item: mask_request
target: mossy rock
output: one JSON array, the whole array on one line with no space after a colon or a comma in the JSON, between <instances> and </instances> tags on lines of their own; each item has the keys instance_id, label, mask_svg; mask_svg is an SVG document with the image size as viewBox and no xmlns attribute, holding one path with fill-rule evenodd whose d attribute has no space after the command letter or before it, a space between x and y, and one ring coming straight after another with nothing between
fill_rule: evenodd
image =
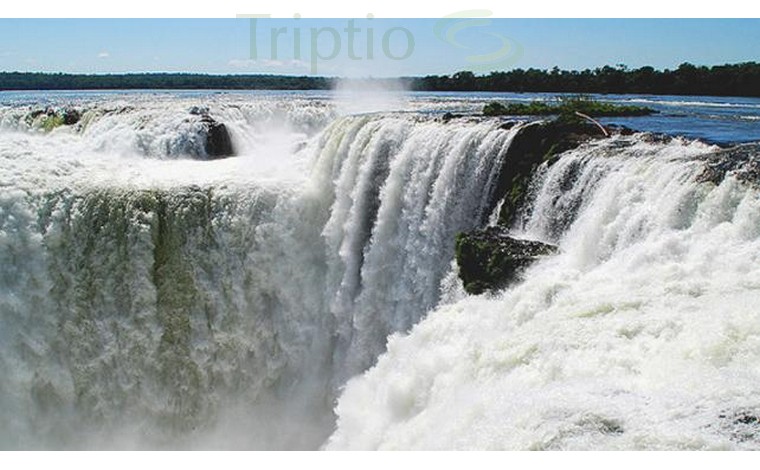
<instances>
[{"instance_id":1,"label":"mossy rock","mask_svg":"<svg viewBox=\"0 0 760 470\"><path fill-rule=\"evenodd\" d=\"M496 116L509 115L509 113L506 106L498 102L490 102L484 106L483 110L483 114L487 116Z\"/></svg>"},{"instance_id":2,"label":"mossy rock","mask_svg":"<svg viewBox=\"0 0 760 470\"><path fill-rule=\"evenodd\" d=\"M542 242L516 239L508 235L507 230L497 227L491 227L484 230L478 230L457 235L456 242L456 258L459 268L459 276L467 293L476 295L488 291L501 289L518 280L523 269L537 260L557 252L557 247Z\"/></svg>"},{"instance_id":3,"label":"mossy rock","mask_svg":"<svg viewBox=\"0 0 760 470\"><path fill-rule=\"evenodd\" d=\"M606 137L595 124L570 120L556 119L548 122L540 122L523 127L514 138L507 151L488 213L492 211L500 201L504 200L499 217L499 225L510 226L514 220L518 210L525 201L533 174L540 165L567 151L576 148L587 141Z\"/></svg>"},{"instance_id":4,"label":"mossy rock","mask_svg":"<svg viewBox=\"0 0 760 470\"><path fill-rule=\"evenodd\" d=\"M572 95L559 97L553 101L533 101L529 103L510 103L505 105L498 102L492 102L485 105L482 113L487 116L502 116L506 115L517 116L544 116L557 115L577 121L577 113L581 113L595 117L618 117L645 116L657 113L657 111L647 107L615 104L596 100L586 95Z\"/></svg>"},{"instance_id":5,"label":"mossy rock","mask_svg":"<svg viewBox=\"0 0 760 470\"><path fill-rule=\"evenodd\" d=\"M65 121L63 117L56 114L46 116L41 122L40 127L46 132L51 132L52 130L65 124Z\"/></svg>"},{"instance_id":6,"label":"mossy rock","mask_svg":"<svg viewBox=\"0 0 760 470\"><path fill-rule=\"evenodd\" d=\"M76 124L81 119L81 115L79 111L73 108L69 108L62 110L57 110L50 108L44 110L35 110L28 114L26 120L30 126L37 120L36 126L46 132L50 132L54 129L61 126L68 126Z\"/></svg>"}]
</instances>

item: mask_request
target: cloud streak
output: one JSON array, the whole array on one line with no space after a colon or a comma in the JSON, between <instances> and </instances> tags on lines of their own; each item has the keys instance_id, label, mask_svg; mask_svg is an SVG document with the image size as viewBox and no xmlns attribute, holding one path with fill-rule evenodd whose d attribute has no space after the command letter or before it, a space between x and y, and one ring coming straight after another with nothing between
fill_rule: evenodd
<instances>
[{"instance_id":1,"label":"cloud streak","mask_svg":"<svg viewBox=\"0 0 760 470\"><path fill-rule=\"evenodd\" d=\"M229 66L242 69L259 68L279 68L302 69L308 69L309 64L303 61L294 59L284 60L260 59L262 60L244 59L231 59L228 63Z\"/></svg>"}]
</instances>

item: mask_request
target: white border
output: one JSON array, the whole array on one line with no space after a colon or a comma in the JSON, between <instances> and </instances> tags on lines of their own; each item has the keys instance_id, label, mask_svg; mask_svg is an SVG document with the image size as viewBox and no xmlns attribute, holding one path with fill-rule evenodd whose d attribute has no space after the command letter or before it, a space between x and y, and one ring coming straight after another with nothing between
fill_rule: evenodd
<instances>
[{"instance_id":1,"label":"white border","mask_svg":"<svg viewBox=\"0 0 760 470\"><path fill-rule=\"evenodd\" d=\"M6 468L57 468L132 470L139 468L168 468L184 470L198 469L207 470L223 467L240 468L270 467L277 469L285 469L374 470L439 468L443 470L471 469L486 465L490 468L501 468L517 470L549 469L618 470L649 468L741 468L758 460L757 454L743 452L573 452L558 452L295 452L9 452L1 453L0 458Z\"/></svg>"},{"instance_id":2,"label":"white border","mask_svg":"<svg viewBox=\"0 0 760 470\"><path fill-rule=\"evenodd\" d=\"M329 4L324 0L297 0L286 3L237 0L215 2L195 0L172 3L160 3L155 0L131 0L127 2L94 2L90 0L37 0L32 2L5 1L2 15L7 18L43 17L90 18L120 17L147 18L230 18L240 14L269 14L275 17L288 18L297 13L303 17L324 18L364 17L369 13L379 18L437 18L463 10L480 9L490 10L493 17L519 18L606 17L674 18L679 17L760 17L760 2L751 3L744 0L723 0L719 2L683 2L679 4L657 0L638 0L634 2L588 1L583 3L557 0L534 2L520 0L515 2L438 0L434 4L404 0L386 0L381 3L342 2ZM283 453L217 453L213 452L171 453L138 452L134 453L29 453L1 453L0 460L5 468L109 468L122 469L149 468L212 469L238 463L247 468L261 466L309 468L356 469L422 468L465 469L491 464L504 468L600 469L621 468L625 469L667 465L690 468L744 468L749 461L758 459L757 454L735 453L678 453L622 452L502 453L342 453L317 454L305 452Z\"/></svg>"}]
</instances>

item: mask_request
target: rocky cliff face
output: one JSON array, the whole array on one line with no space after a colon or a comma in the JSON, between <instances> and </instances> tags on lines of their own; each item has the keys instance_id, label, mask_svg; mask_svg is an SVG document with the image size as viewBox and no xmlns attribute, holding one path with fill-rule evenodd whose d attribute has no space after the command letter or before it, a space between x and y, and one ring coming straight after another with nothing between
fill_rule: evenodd
<instances>
[{"instance_id":1,"label":"rocky cliff face","mask_svg":"<svg viewBox=\"0 0 760 470\"><path fill-rule=\"evenodd\" d=\"M557 248L537 241L517 240L509 236L508 228L512 226L519 210L527 200L530 182L539 166L543 164L551 165L564 153L592 140L603 139L619 134L628 135L634 133L630 129L619 127L609 127L604 131L596 125L586 121L559 119L531 124L522 128L514 138L503 161L503 165L491 203L492 211L501 202L501 206L496 227L459 234L456 240L456 257L459 267L459 274L467 293L476 294L501 289L518 279L521 270L538 258L554 253ZM696 157L702 162L704 169L697 178L697 182L719 184L730 174L742 183L757 186L760 182L760 144L754 143L734 146ZM651 134L644 137L652 140L667 142L671 137Z\"/></svg>"},{"instance_id":2,"label":"rocky cliff face","mask_svg":"<svg viewBox=\"0 0 760 470\"><path fill-rule=\"evenodd\" d=\"M563 152L573 149L588 141L607 137L600 128L588 122L577 120L556 119L548 122L539 122L526 126L516 135L507 152L492 202L492 209L502 200L497 227L458 234L456 241L456 257L459 267L459 274L468 293L477 294L502 288L517 280L522 269L540 257L555 253L556 247L535 241L519 240L509 236L507 229L512 223L520 206L525 202L531 178L538 167L545 162L549 162ZM617 132L629 132L624 129Z\"/></svg>"}]
</instances>

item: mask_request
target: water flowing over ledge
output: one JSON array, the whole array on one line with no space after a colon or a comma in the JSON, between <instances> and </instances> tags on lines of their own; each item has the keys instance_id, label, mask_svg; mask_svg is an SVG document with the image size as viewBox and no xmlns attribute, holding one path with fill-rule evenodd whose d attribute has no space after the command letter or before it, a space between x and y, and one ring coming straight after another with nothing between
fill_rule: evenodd
<instances>
[{"instance_id":1,"label":"water flowing over ledge","mask_svg":"<svg viewBox=\"0 0 760 470\"><path fill-rule=\"evenodd\" d=\"M65 118L68 107L22 103L0 106L0 374L0 446L7 448L512 449L758 448L758 332L760 208L758 202L756 145L722 151L701 142L637 134L593 140L581 136L571 149L539 145L528 162L516 136L546 137L532 124L470 117L440 118L438 101L412 105L413 111L344 115L331 103L305 97L269 101L227 96L206 99L138 95L76 102L79 120ZM495 224L516 239L538 241L559 247L525 269L509 288L466 296L453 263L456 235ZM209 162L199 122L205 116L225 125L237 156Z\"/></svg>"},{"instance_id":2,"label":"water flowing over ledge","mask_svg":"<svg viewBox=\"0 0 760 470\"><path fill-rule=\"evenodd\" d=\"M637 136L612 139L570 151L552 165L541 168L532 182L532 198L511 230L518 236L559 244L560 254L532 265L522 283L496 295L473 296L437 308L406 335L395 335L377 365L365 374L350 381L338 404L338 428L327 444L328 449L714 449L757 448L758 380L758 315L755 306L760 299L760 201L756 184L745 184L730 175L715 182L703 182L704 157L715 149L688 141L652 142Z\"/></svg>"},{"instance_id":3,"label":"water flowing over ledge","mask_svg":"<svg viewBox=\"0 0 760 470\"><path fill-rule=\"evenodd\" d=\"M165 142L160 125L188 112L185 103L163 110L151 103L133 103L123 114L105 114L82 129L64 126L48 132L6 127L0 147L0 184L7 189L0 199L0 370L5 378L0 388L0 441L8 448L140 448L149 447L316 448L333 432L333 404L344 381L373 365L391 333L410 330L442 297L450 277L454 234L477 227L485 219L501 161L516 130L505 131L495 122L468 121L453 127L433 119L407 115L370 115L335 118L321 130L300 129L291 119L240 118L236 106L211 106L210 113L228 126L243 156L204 163L150 150L164 145L133 146L134 142ZM272 138L274 126L282 128L281 139ZM268 131L259 138L254 130L264 126Z\"/></svg>"}]
</instances>

